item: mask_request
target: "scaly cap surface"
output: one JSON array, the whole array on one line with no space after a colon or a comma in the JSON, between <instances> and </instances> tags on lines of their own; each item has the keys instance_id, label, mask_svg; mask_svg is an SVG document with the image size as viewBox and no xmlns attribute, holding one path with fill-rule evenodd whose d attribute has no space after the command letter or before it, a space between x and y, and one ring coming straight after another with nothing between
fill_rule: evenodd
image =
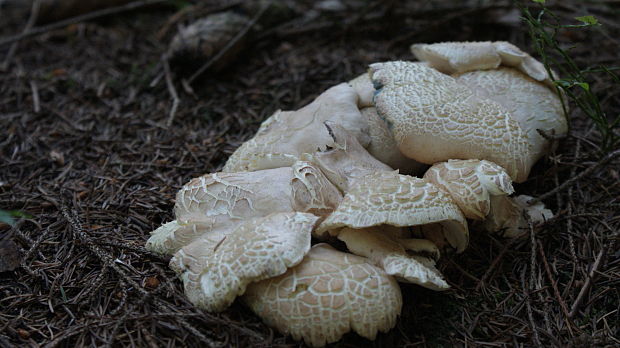
<instances>
[{"instance_id":1,"label":"scaly cap surface","mask_svg":"<svg viewBox=\"0 0 620 348\"><path fill-rule=\"evenodd\" d=\"M309 346L318 347L337 341L346 333L353 330L363 337L374 340L378 331L385 332L394 327L402 306L402 296L397 282L382 270L370 264L367 259L338 251L326 244L319 244L314 246L299 265L288 270L284 275L254 283L249 286L244 299L249 306L267 325L275 327L284 334L289 334L296 340L303 339Z\"/></svg>"},{"instance_id":2,"label":"scaly cap surface","mask_svg":"<svg viewBox=\"0 0 620 348\"><path fill-rule=\"evenodd\" d=\"M530 149L526 136L517 123L501 105L489 99L476 96L472 90L458 82L453 78L420 64L399 61L371 64L371 76L378 89L374 100L378 114L386 120L390 126L400 150L403 154L420 162L430 164L453 159L485 159L496 163L505 168L514 181L521 182L527 178L530 169L526 165Z\"/></svg>"},{"instance_id":3,"label":"scaly cap surface","mask_svg":"<svg viewBox=\"0 0 620 348\"><path fill-rule=\"evenodd\" d=\"M311 232L318 217L305 213L276 213L263 218L249 219L216 243L201 238L182 248L176 253L170 262L170 267L181 274L186 294L191 302L197 306L211 312L217 312L226 309L236 297L243 294L249 283L283 274L288 268L298 264L310 248Z\"/></svg>"}]
</instances>

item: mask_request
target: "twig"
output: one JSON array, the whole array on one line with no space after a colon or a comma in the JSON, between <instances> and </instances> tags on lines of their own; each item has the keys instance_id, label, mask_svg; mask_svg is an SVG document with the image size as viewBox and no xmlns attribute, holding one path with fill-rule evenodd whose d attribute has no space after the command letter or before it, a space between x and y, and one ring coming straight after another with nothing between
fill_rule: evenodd
<instances>
[{"instance_id":1,"label":"twig","mask_svg":"<svg viewBox=\"0 0 620 348\"><path fill-rule=\"evenodd\" d=\"M172 104L169 115L168 119L166 122L166 128L171 126L176 114L180 101L178 94L174 85L168 61L168 58L164 55L162 58L162 62L164 69L165 77L168 91L172 99Z\"/></svg>"},{"instance_id":2,"label":"twig","mask_svg":"<svg viewBox=\"0 0 620 348\"><path fill-rule=\"evenodd\" d=\"M596 169L612 160L616 157L620 156L620 149L609 153L598 162L588 168L579 174L569 179L559 186L539 196L528 201L528 205L532 205L545 199L555 194L556 193L565 189L577 181L593 172Z\"/></svg>"},{"instance_id":3,"label":"twig","mask_svg":"<svg viewBox=\"0 0 620 348\"><path fill-rule=\"evenodd\" d=\"M140 1L136 1L123 5L104 9L87 13L43 26L34 28L17 35L11 36L4 39L0 40L0 46L20 41L20 40L38 35L77 23L94 19L113 14L116 14L132 10L138 8L165 2L169 0L142 0Z\"/></svg>"},{"instance_id":4,"label":"twig","mask_svg":"<svg viewBox=\"0 0 620 348\"><path fill-rule=\"evenodd\" d=\"M539 240L538 245L539 252L545 268L549 281L551 282L553 291L557 299L564 314L567 327L571 335L573 334L567 306L560 293L555 280L552 275L552 273L549 265L541 242Z\"/></svg>"},{"instance_id":5,"label":"twig","mask_svg":"<svg viewBox=\"0 0 620 348\"><path fill-rule=\"evenodd\" d=\"M34 113L38 114L41 110L40 105L40 100L37 85L35 81L30 81L30 85L32 93L33 103L33 109Z\"/></svg>"},{"instance_id":6,"label":"twig","mask_svg":"<svg viewBox=\"0 0 620 348\"><path fill-rule=\"evenodd\" d=\"M597 271L605 254L606 249L604 245L601 250L600 250L590 271L588 274L587 278L571 308L571 310L569 314L569 318L573 318L576 314L586 294L590 288Z\"/></svg>"},{"instance_id":7,"label":"twig","mask_svg":"<svg viewBox=\"0 0 620 348\"><path fill-rule=\"evenodd\" d=\"M35 0L32 5L31 13L29 18L22 32L23 35L28 32L33 27L36 22L38 18L40 7L41 0ZM10 48L4 61L0 67L0 71L5 71L8 69L10 62L18 47L18 42L15 42Z\"/></svg>"},{"instance_id":8,"label":"twig","mask_svg":"<svg viewBox=\"0 0 620 348\"><path fill-rule=\"evenodd\" d=\"M500 261L517 239L513 238L508 241L497 256L492 262L487 270L480 280L476 287L476 291L480 291L479 290L484 284Z\"/></svg>"},{"instance_id":9,"label":"twig","mask_svg":"<svg viewBox=\"0 0 620 348\"><path fill-rule=\"evenodd\" d=\"M187 80L187 84L191 84L194 80L202 74L218 60L240 40L257 22L271 5L271 1L269 1L261 7L261 8L254 16L249 23L232 38L219 52L203 65Z\"/></svg>"}]
</instances>

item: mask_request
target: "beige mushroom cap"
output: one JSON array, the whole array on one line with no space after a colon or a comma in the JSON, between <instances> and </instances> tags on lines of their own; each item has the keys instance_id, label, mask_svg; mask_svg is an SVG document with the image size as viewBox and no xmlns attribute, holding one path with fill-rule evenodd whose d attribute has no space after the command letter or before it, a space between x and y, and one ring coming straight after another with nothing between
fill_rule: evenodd
<instances>
[{"instance_id":1,"label":"beige mushroom cap","mask_svg":"<svg viewBox=\"0 0 620 348\"><path fill-rule=\"evenodd\" d=\"M324 121L330 121L341 126L353 134L364 147L369 143L368 127L357 106L358 96L355 90L345 82L327 90L308 105L294 112L278 112L263 123L255 137L246 142L231 155L224 168L223 172L232 172L251 171L289 166L301 158L302 154L313 153L318 149L323 150L332 145L332 139L325 130Z\"/></svg>"},{"instance_id":2,"label":"beige mushroom cap","mask_svg":"<svg viewBox=\"0 0 620 348\"><path fill-rule=\"evenodd\" d=\"M451 198L433 185L421 179L392 172L377 172L354 181L338 208L319 225L316 232L321 233L343 227L349 227L357 229L381 225L408 226L413 226L438 223L444 227L445 237L449 244L459 252L463 251L468 243L468 230L466 220L456 204L452 202Z\"/></svg>"},{"instance_id":3,"label":"beige mushroom cap","mask_svg":"<svg viewBox=\"0 0 620 348\"><path fill-rule=\"evenodd\" d=\"M455 76L458 82L466 85L482 97L491 99L502 105L519 124L521 128L526 134L531 147L529 166L531 166L546 153L550 152L550 142L538 133L538 128L547 134L561 136L567 133L568 127L563 111L561 100L557 94L545 85L514 69L501 67L493 70L472 71Z\"/></svg>"},{"instance_id":4,"label":"beige mushroom cap","mask_svg":"<svg viewBox=\"0 0 620 348\"><path fill-rule=\"evenodd\" d=\"M490 197L497 195L511 195L514 191L510 178L503 168L496 164L485 160L448 160L450 161L436 164L429 169L424 175L424 179L434 184L448 193L467 218L478 220L482 220L490 213Z\"/></svg>"},{"instance_id":5,"label":"beige mushroom cap","mask_svg":"<svg viewBox=\"0 0 620 348\"><path fill-rule=\"evenodd\" d=\"M251 284L248 288L244 299L251 309L268 325L276 328L284 334L289 334L296 340L303 339L309 346L318 347L337 341L346 333L353 330L363 337L374 340L378 331L386 332L395 326L397 317L401 312L402 296L398 285L395 280L380 269L368 263L367 259L338 251L326 244L318 244L313 247L300 264L278 277Z\"/></svg>"},{"instance_id":6,"label":"beige mushroom cap","mask_svg":"<svg viewBox=\"0 0 620 348\"><path fill-rule=\"evenodd\" d=\"M178 273L182 273L181 277L184 283L185 292L191 302L197 306L211 312L221 311L227 308L237 296L242 295L245 291L247 284L283 274L288 268L298 264L310 248L311 232L319 217L305 213L276 213L263 218L249 219L216 243L203 239L199 239L180 249L170 261L170 267Z\"/></svg>"},{"instance_id":7,"label":"beige mushroom cap","mask_svg":"<svg viewBox=\"0 0 620 348\"><path fill-rule=\"evenodd\" d=\"M496 196L491 198L491 210L488 216L483 222L483 226L487 232L501 234L501 236L508 238L516 238L527 234L529 230L528 222L524 215L525 213L531 222L535 224L546 221L554 216L551 210L545 208L544 204L540 202L530 206L527 202L534 197L525 195L521 195L516 197Z\"/></svg>"},{"instance_id":8,"label":"beige mushroom cap","mask_svg":"<svg viewBox=\"0 0 620 348\"><path fill-rule=\"evenodd\" d=\"M526 165L530 150L526 135L504 107L494 101L476 96L472 90L458 82L453 78L420 64L399 61L371 64L371 77L378 90L374 100L378 114L387 121L391 128L399 148L403 154L420 162L430 164L455 159L485 159L496 163L505 168L514 181L521 182L527 178L530 169Z\"/></svg>"},{"instance_id":9,"label":"beige mushroom cap","mask_svg":"<svg viewBox=\"0 0 620 348\"><path fill-rule=\"evenodd\" d=\"M442 277L440 272L435 267L435 261L427 256L408 254L405 246L411 246L418 252L425 251L438 257L440 251L431 241L411 239L404 243L400 240L392 238L388 235L384 234L380 227L371 227L373 228L360 229L344 228L339 231L338 238L346 244L349 251L355 254L369 258L374 264L386 271L387 274L394 276L400 281L416 284L437 291L447 290L449 286Z\"/></svg>"},{"instance_id":10,"label":"beige mushroom cap","mask_svg":"<svg viewBox=\"0 0 620 348\"><path fill-rule=\"evenodd\" d=\"M388 123L379 116L374 106L361 109L362 115L366 118L369 127L368 129L370 140L367 150L373 157L393 168L398 169L401 174L407 174L414 175L419 173L425 166L425 165L403 155L399 149L393 135L388 126Z\"/></svg>"},{"instance_id":11,"label":"beige mushroom cap","mask_svg":"<svg viewBox=\"0 0 620 348\"><path fill-rule=\"evenodd\" d=\"M389 166L381 162L369 154L359 143L355 137L341 126L326 122L325 126L333 141L333 146L324 151L319 151L311 156L311 161L317 165L329 180L341 190L347 192L352 182L357 179L370 174L381 171L394 171Z\"/></svg>"},{"instance_id":12,"label":"beige mushroom cap","mask_svg":"<svg viewBox=\"0 0 620 348\"><path fill-rule=\"evenodd\" d=\"M324 217L337 207L342 198L340 191L326 178L318 168L308 162L298 161L290 167L264 170L253 172L229 173L217 173L205 175L192 180L177 193L175 208L176 220L166 224L154 231L147 244L147 249L164 254L172 254L182 247L204 234L210 234L206 238L219 239L232 230L246 218L262 217L277 212L306 212Z\"/></svg>"},{"instance_id":13,"label":"beige mushroom cap","mask_svg":"<svg viewBox=\"0 0 620 348\"><path fill-rule=\"evenodd\" d=\"M529 76L535 80L552 86L551 80L543 64L538 61L512 44L504 41L488 42L447 42L431 44L413 44L410 49L417 59L428 63L430 67L446 74L460 73L477 70L485 70L497 68L501 65L513 67Z\"/></svg>"},{"instance_id":14,"label":"beige mushroom cap","mask_svg":"<svg viewBox=\"0 0 620 348\"><path fill-rule=\"evenodd\" d=\"M358 105L360 109L367 107L374 106L373 101L374 92L375 92L372 82L368 73L363 73L357 77L347 83L355 90L359 97Z\"/></svg>"}]
</instances>

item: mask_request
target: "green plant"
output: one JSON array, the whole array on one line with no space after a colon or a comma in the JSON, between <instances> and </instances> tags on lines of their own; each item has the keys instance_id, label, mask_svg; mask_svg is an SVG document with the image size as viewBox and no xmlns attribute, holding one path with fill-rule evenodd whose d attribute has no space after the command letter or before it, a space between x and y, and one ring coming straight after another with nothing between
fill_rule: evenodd
<instances>
[{"instance_id":1,"label":"green plant","mask_svg":"<svg viewBox=\"0 0 620 348\"><path fill-rule=\"evenodd\" d=\"M601 107L599 100L588 81L587 75L593 73L605 73L611 76L614 84L620 84L620 78L612 71L620 68L616 67L594 67L580 68L569 54L570 48L564 49L557 38L558 33L563 30L585 29L601 25L594 16L587 16L575 17L579 24L561 24L561 18L545 6L545 0L531 0L539 4L539 12L535 15L531 12L529 7L522 7L523 18L529 27L529 31L535 50L539 54L548 73L556 87L558 94L563 101L563 106L566 98L571 101L589 118L594 122L601 136L600 146L603 152L608 152L614 148L620 140L617 129L620 125L620 114L610 119ZM553 74L551 70L559 72L558 76Z\"/></svg>"},{"instance_id":2,"label":"green plant","mask_svg":"<svg viewBox=\"0 0 620 348\"><path fill-rule=\"evenodd\" d=\"M23 212L12 210L13 211L8 211L0 209L0 223L5 223L12 226L15 224L15 218L30 218L32 217L28 214Z\"/></svg>"}]
</instances>

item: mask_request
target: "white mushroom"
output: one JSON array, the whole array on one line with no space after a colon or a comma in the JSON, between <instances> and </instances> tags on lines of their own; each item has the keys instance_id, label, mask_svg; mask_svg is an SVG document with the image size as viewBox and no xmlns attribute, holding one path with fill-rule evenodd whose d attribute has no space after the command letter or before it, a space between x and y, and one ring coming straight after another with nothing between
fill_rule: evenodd
<instances>
[{"instance_id":1,"label":"white mushroom","mask_svg":"<svg viewBox=\"0 0 620 348\"><path fill-rule=\"evenodd\" d=\"M358 105L361 110L362 108L374 106L373 101L374 92L374 88L372 82L368 73L363 73L357 77L347 83L355 90L359 98Z\"/></svg>"},{"instance_id":2,"label":"white mushroom","mask_svg":"<svg viewBox=\"0 0 620 348\"><path fill-rule=\"evenodd\" d=\"M367 124L357 107L358 97L354 89L344 82L327 90L308 105L294 112L277 112L269 119L264 122L256 136L245 143L232 154L222 171L228 172L253 171L257 170L290 166L305 153L313 153L318 149L323 150L332 145L332 139L324 129L324 121L330 121L341 126L354 135L363 146L367 145L369 141Z\"/></svg>"},{"instance_id":3,"label":"white mushroom","mask_svg":"<svg viewBox=\"0 0 620 348\"><path fill-rule=\"evenodd\" d=\"M438 224L442 226L443 235L449 244L459 252L463 251L468 243L468 230L465 218L457 206L449 196L431 184L422 179L398 174L397 172L377 172L353 181L338 208L321 223L315 232L319 234L343 227L349 227L357 229L381 225L406 226L415 226L431 224Z\"/></svg>"},{"instance_id":4,"label":"white mushroom","mask_svg":"<svg viewBox=\"0 0 620 348\"><path fill-rule=\"evenodd\" d=\"M369 258L373 263L384 270L388 274L394 276L400 281L417 284L430 289L439 291L446 290L449 286L435 267L435 260L430 257L439 258L439 250L432 242L422 239L397 239L383 233L381 226L363 229L344 228L338 231L338 238L346 244L349 251L355 254Z\"/></svg>"},{"instance_id":5,"label":"white mushroom","mask_svg":"<svg viewBox=\"0 0 620 348\"><path fill-rule=\"evenodd\" d=\"M453 159L484 159L497 163L507 170L514 181L521 182L527 178L530 169L526 166L530 150L527 137L516 121L512 119L508 111L495 101L477 96L471 89L459 83L453 78L423 65L407 62L389 62L371 64L371 78L378 89L374 99L377 111L389 124L399 148L403 154L420 162L430 164Z\"/></svg>"},{"instance_id":6,"label":"white mushroom","mask_svg":"<svg viewBox=\"0 0 620 348\"><path fill-rule=\"evenodd\" d=\"M451 160L447 162L437 164L431 167L424 176L425 180L431 182L449 194L468 219L483 220L483 226L488 232L499 233L506 237L516 237L523 234L528 226L523 213L527 214L534 223L543 221L553 216L550 210L544 208L544 204L539 203L530 207L527 203L528 196L509 197L514 191L509 177L501 167L488 161L468 160ZM434 237L426 231L426 236L432 239Z\"/></svg>"},{"instance_id":7,"label":"white mushroom","mask_svg":"<svg viewBox=\"0 0 620 348\"><path fill-rule=\"evenodd\" d=\"M361 110L362 115L366 118L369 128L370 143L366 149L375 158L393 168L398 169L401 174L407 174L414 175L419 173L424 169L425 165L403 155L399 149L397 144L387 122L379 116L375 107L366 107Z\"/></svg>"},{"instance_id":8,"label":"white mushroom","mask_svg":"<svg viewBox=\"0 0 620 348\"><path fill-rule=\"evenodd\" d=\"M245 219L259 217L278 212L307 212L324 217L337 207L342 197L338 189L323 175L321 171L308 162L298 161L290 167L238 173L219 173L209 174L192 180L177 193L175 208L176 220L166 224L154 231L146 246L150 250L164 254L171 254L202 235L206 238L217 240L233 229Z\"/></svg>"},{"instance_id":9,"label":"white mushroom","mask_svg":"<svg viewBox=\"0 0 620 348\"><path fill-rule=\"evenodd\" d=\"M502 65L516 68L535 80L552 86L552 82L543 64L538 61L514 45L504 41L495 42L447 42L431 44L415 44L411 46L412 53L420 60L428 63L430 67L438 70L443 73L448 74L460 73L477 70L495 69Z\"/></svg>"},{"instance_id":10,"label":"white mushroom","mask_svg":"<svg viewBox=\"0 0 620 348\"><path fill-rule=\"evenodd\" d=\"M347 192L352 182L357 179L376 172L385 171L391 172L393 169L373 157L363 148L352 134L346 131L343 127L326 122L324 127L332 138L333 142L332 146L324 151L319 151L310 156L305 156L310 161L316 164L330 181L344 192Z\"/></svg>"},{"instance_id":11,"label":"white mushroom","mask_svg":"<svg viewBox=\"0 0 620 348\"><path fill-rule=\"evenodd\" d=\"M550 135L560 136L565 135L568 129L567 122L563 112L561 101L557 94L545 85L514 69L502 67L498 69L475 71L465 73L455 76L458 82L467 86L482 97L491 99L502 105L519 124L522 130L526 133L531 149L528 166L530 167L544 155L550 152L550 142L541 135L538 130Z\"/></svg>"},{"instance_id":12,"label":"white mushroom","mask_svg":"<svg viewBox=\"0 0 620 348\"><path fill-rule=\"evenodd\" d=\"M300 263L310 248L311 232L318 217L305 213L276 213L263 218L249 219L217 242L199 239L180 249L170 261L170 267L182 276L185 292L191 302L197 306L211 312L224 310L233 302L235 298L245 292L247 284L283 274L287 269Z\"/></svg>"},{"instance_id":13,"label":"white mushroom","mask_svg":"<svg viewBox=\"0 0 620 348\"><path fill-rule=\"evenodd\" d=\"M478 220L483 220L490 212L490 199L492 196L505 195L511 195L514 191L510 178L504 170L498 165L489 161L471 160L448 160L450 161L436 164L429 169L424 175L424 179L434 184L449 194L467 218Z\"/></svg>"},{"instance_id":14,"label":"white mushroom","mask_svg":"<svg viewBox=\"0 0 620 348\"><path fill-rule=\"evenodd\" d=\"M276 328L285 335L289 334L296 340L303 339L309 346L318 347L337 341L346 333L352 330L370 340L374 340L378 331L386 332L394 327L402 306L402 296L396 281L382 270L368 263L365 258L337 251L325 243L314 246L299 265L288 270L284 275L252 284L248 287L244 300L257 315L268 325Z\"/></svg>"},{"instance_id":15,"label":"white mushroom","mask_svg":"<svg viewBox=\"0 0 620 348\"><path fill-rule=\"evenodd\" d=\"M540 202L530 206L528 203L533 197L526 195L521 195L513 198L502 196L491 197L491 210L488 216L483 222L483 226L488 232L497 233L507 238L513 238L520 237L529 232L529 227L526 215L533 224L543 222L553 217L551 210L545 208L544 204Z\"/></svg>"}]
</instances>

